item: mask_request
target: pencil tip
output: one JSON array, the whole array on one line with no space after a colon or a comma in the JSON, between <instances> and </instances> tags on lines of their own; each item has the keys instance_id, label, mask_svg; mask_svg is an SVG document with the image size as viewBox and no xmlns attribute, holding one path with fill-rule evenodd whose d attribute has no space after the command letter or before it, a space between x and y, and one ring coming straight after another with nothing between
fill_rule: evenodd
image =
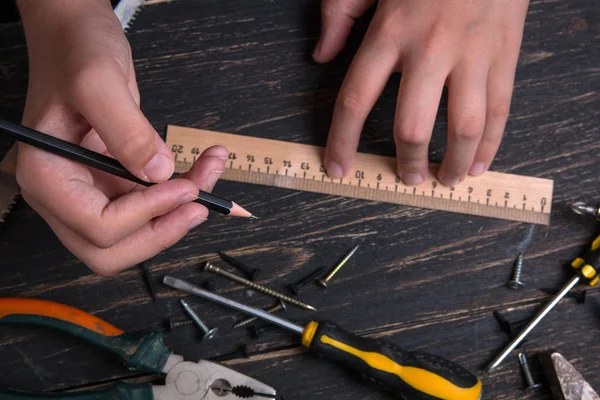
<instances>
[{"instance_id":1,"label":"pencil tip","mask_svg":"<svg viewBox=\"0 0 600 400\"><path fill-rule=\"evenodd\" d=\"M313 311L317 311L316 308L315 308L312 306L308 305L307 307L308 309Z\"/></svg>"},{"instance_id":2,"label":"pencil tip","mask_svg":"<svg viewBox=\"0 0 600 400\"><path fill-rule=\"evenodd\" d=\"M260 219L258 217L254 215L250 215L250 217L248 218L255 219Z\"/></svg>"}]
</instances>

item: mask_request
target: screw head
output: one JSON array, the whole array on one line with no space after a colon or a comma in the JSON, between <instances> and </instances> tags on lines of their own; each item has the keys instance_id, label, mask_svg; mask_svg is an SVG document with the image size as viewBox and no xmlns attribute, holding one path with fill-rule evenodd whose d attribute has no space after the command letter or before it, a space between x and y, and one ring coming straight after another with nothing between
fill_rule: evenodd
<instances>
[{"instance_id":1,"label":"screw head","mask_svg":"<svg viewBox=\"0 0 600 400\"><path fill-rule=\"evenodd\" d=\"M529 386L525 389L528 391L534 391L539 389L543 386L542 385L541 383L536 383L536 384Z\"/></svg>"},{"instance_id":2,"label":"screw head","mask_svg":"<svg viewBox=\"0 0 600 400\"><path fill-rule=\"evenodd\" d=\"M206 271L210 271L214 269L214 268L210 262L206 261L204 264L203 270Z\"/></svg>"},{"instance_id":3,"label":"screw head","mask_svg":"<svg viewBox=\"0 0 600 400\"><path fill-rule=\"evenodd\" d=\"M318 282L322 287L327 288L327 282L323 279L319 279Z\"/></svg>"},{"instance_id":4,"label":"screw head","mask_svg":"<svg viewBox=\"0 0 600 400\"><path fill-rule=\"evenodd\" d=\"M172 333L178 325L176 323L173 317L169 317L168 319L168 323L169 329Z\"/></svg>"},{"instance_id":5,"label":"screw head","mask_svg":"<svg viewBox=\"0 0 600 400\"><path fill-rule=\"evenodd\" d=\"M517 290L524 287L525 286L522 282L514 280L512 280L507 283L507 285L508 287L514 290Z\"/></svg>"},{"instance_id":6,"label":"screw head","mask_svg":"<svg viewBox=\"0 0 600 400\"><path fill-rule=\"evenodd\" d=\"M218 331L218 328L213 328L204 335L203 340L209 340L213 338Z\"/></svg>"}]
</instances>

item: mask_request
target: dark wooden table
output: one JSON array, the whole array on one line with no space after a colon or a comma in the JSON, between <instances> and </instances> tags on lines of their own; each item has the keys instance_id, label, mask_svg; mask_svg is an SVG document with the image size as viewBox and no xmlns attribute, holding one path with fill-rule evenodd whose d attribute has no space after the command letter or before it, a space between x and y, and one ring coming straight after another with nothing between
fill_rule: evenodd
<instances>
[{"instance_id":1,"label":"dark wooden table","mask_svg":"<svg viewBox=\"0 0 600 400\"><path fill-rule=\"evenodd\" d=\"M198 268L203 260L217 261L216 251L227 251L252 266L261 267L260 282L285 290L285 285L319 266L331 266L354 244L362 246L326 291L314 286L303 291L300 297L320 309L313 315L295 308L286 313L291 318L332 318L362 335L389 339L411 349L433 351L476 371L483 367L508 340L491 313L498 309L512 321L530 316L551 297L538 289L559 287L568 279L567 262L581 252L598 230L595 221L573 215L568 206L574 201L597 202L599 193L600 105L600 11L595 0L533 1L529 9L510 118L504 140L492 169L554 179L555 185L551 226L536 226L531 242L524 252L524 289L516 292L504 286L530 226L526 224L221 181L216 188L219 194L240 200L263 218L252 223L214 217L149 263L160 294L153 304L137 267L107 279L94 275L62 246L41 218L21 201L0 230L0 295L45 298L82 308L128 331L164 329L167 316L184 317L177 299L186 295L160 284L165 273L201 284L208 276ZM345 51L329 65L315 65L310 56L320 30L319 1L180 1L146 4L129 32L144 111L159 133L172 124L313 144L324 145L336 93L369 20L360 20ZM189 360L215 356L247 343L255 354L226 364L273 386L288 399L388 399L336 369L307 356L294 335L276 329L256 340L243 329L230 329L242 315L195 297L189 301L209 325L221 328L217 338L204 343L193 326L166 335L165 341ZM146 380L150 379L127 371L117 360L77 340L52 331L0 326L0 385L23 389L59 391L109 385L121 379ZM585 305L566 298L530 335L522 349L532 356L551 347L563 353L595 388L600 388L597 371L600 327L600 297L596 289L589 289ZM0 28L0 115L19 123L25 99L27 82L27 49L20 24L6 24ZM392 126L399 76L394 76L369 118L358 150L393 156ZM482 375L486 399L550 399L550 392L526 393L515 354L490 375ZM218 292L252 305L266 307L274 300L218 278ZM446 98L441 105L430 150L432 162L441 162L445 145ZM0 155L5 153L11 143L0 139ZM539 379L544 379L534 357L532 364Z\"/></svg>"}]
</instances>

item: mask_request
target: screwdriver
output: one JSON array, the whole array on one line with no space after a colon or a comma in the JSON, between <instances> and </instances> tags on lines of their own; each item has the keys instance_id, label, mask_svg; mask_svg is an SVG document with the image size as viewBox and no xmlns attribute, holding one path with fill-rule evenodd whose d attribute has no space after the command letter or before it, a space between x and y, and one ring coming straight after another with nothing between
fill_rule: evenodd
<instances>
[{"instance_id":1,"label":"screwdriver","mask_svg":"<svg viewBox=\"0 0 600 400\"><path fill-rule=\"evenodd\" d=\"M382 390L390 392L398 398L420 400L445 399L480 400L482 392L482 383L478 378L460 365L440 357L427 353L406 351L383 341L359 337L344 330L338 325L330 321L310 322L304 327L256 308L239 303L202 289L182 280L166 275L162 280L165 285L184 291L265 320L273 324L301 335L303 344L312 353L322 359L326 359L354 373Z\"/></svg>"},{"instance_id":2,"label":"screwdriver","mask_svg":"<svg viewBox=\"0 0 600 400\"><path fill-rule=\"evenodd\" d=\"M576 257L571 263L571 267L575 269L575 275L552 299L543 309L539 311L536 315L523 329L487 367L485 371L490 372L497 368L500 364L523 340L533 329L558 303L574 287L581 281L586 281L588 285L592 287L596 285L599 281L598 270L600 266L600 235L598 235L593 242L589 250L581 257Z\"/></svg>"},{"instance_id":3,"label":"screwdriver","mask_svg":"<svg viewBox=\"0 0 600 400\"><path fill-rule=\"evenodd\" d=\"M576 214L590 216L594 218L598 221L600 221L600 203L596 204L596 206L592 206L587 204L583 202L576 202L571 205L571 208Z\"/></svg>"}]
</instances>

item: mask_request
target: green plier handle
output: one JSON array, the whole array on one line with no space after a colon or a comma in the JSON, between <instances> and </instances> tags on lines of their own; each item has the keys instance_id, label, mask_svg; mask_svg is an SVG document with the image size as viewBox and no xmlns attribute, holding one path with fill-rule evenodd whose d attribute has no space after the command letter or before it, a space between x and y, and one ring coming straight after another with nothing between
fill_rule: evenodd
<instances>
[{"instance_id":1,"label":"green plier handle","mask_svg":"<svg viewBox=\"0 0 600 400\"><path fill-rule=\"evenodd\" d=\"M34 400L38 399L79 400L153 400L153 394L152 386L150 383L138 384L119 382L111 388L92 392L56 393L32 393L0 388L0 399L5 400Z\"/></svg>"}]
</instances>

